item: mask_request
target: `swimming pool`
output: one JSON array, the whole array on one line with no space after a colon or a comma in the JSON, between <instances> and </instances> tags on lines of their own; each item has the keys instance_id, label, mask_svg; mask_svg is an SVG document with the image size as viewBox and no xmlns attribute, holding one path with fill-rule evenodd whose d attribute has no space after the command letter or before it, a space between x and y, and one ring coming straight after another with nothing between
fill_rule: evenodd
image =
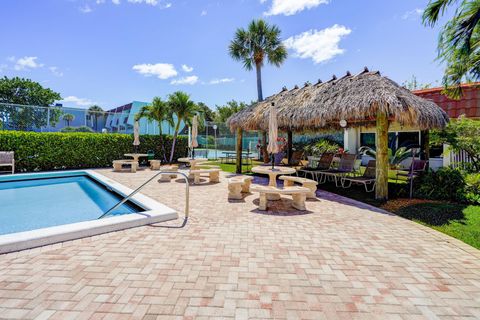
<instances>
[{"instance_id":1,"label":"swimming pool","mask_svg":"<svg viewBox=\"0 0 480 320\"><path fill-rule=\"evenodd\" d=\"M102 214L111 208L132 191L124 186L93 171L85 170L83 171L73 171L12 175L0 177L0 253L8 252L92 235L177 218L177 214L174 210L140 194L136 195L105 218L98 219Z\"/></svg>"}]
</instances>

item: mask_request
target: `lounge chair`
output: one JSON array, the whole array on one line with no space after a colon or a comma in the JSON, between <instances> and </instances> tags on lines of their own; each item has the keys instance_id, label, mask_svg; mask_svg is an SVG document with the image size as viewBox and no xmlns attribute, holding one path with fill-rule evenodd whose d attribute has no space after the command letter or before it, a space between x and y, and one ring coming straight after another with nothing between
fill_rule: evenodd
<instances>
[{"instance_id":1,"label":"lounge chair","mask_svg":"<svg viewBox=\"0 0 480 320\"><path fill-rule=\"evenodd\" d=\"M11 172L13 175L15 168L15 163L14 156L14 152L0 152L0 167L11 167Z\"/></svg>"},{"instance_id":2,"label":"lounge chair","mask_svg":"<svg viewBox=\"0 0 480 320\"><path fill-rule=\"evenodd\" d=\"M296 171L298 176L300 172L305 174L305 178L309 174L311 175L312 179L315 179L316 175L320 172L331 169L330 168L333 160L334 154L332 153L323 153L318 162L316 167L314 168L309 168L307 167Z\"/></svg>"},{"instance_id":3,"label":"lounge chair","mask_svg":"<svg viewBox=\"0 0 480 320\"><path fill-rule=\"evenodd\" d=\"M404 177L408 180L413 179L417 177L422 173L425 172L428 161L424 160L417 159L413 160L408 170L398 170L396 174L396 180L397 182L399 177Z\"/></svg>"},{"instance_id":4,"label":"lounge chair","mask_svg":"<svg viewBox=\"0 0 480 320\"><path fill-rule=\"evenodd\" d=\"M346 175L354 173L354 169L356 157L356 154L343 154L341 157L338 168L336 169L332 169L324 171L319 171L316 176L317 180L320 184L325 183L328 177L332 177L334 180L337 187L340 187L339 183L341 178L345 177Z\"/></svg>"},{"instance_id":5,"label":"lounge chair","mask_svg":"<svg viewBox=\"0 0 480 320\"><path fill-rule=\"evenodd\" d=\"M370 160L367 165L365 170L361 176L343 177L341 179L341 184L343 188L349 188L353 184L363 184L365 188L366 192L371 192L375 190L376 182L376 160Z\"/></svg>"},{"instance_id":6,"label":"lounge chair","mask_svg":"<svg viewBox=\"0 0 480 320\"><path fill-rule=\"evenodd\" d=\"M304 151L293 151L289 161L288 162L288 158L284 160L282 164L292 166L297 166L302 163L301 162L304 156Z\"/></svg>"}]
</instances>

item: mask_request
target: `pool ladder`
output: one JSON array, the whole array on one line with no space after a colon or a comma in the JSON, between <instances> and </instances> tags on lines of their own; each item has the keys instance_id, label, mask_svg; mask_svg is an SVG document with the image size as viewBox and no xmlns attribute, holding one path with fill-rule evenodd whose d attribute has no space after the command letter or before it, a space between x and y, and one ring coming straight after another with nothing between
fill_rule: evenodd
<instances>
[{"instance_id":1,"label":"pool ladder","mask_svg":"<svg viewBox=\"0 0 480 320\"><path fill-rule=\"evenodd\" d=\"M145 186L157 177L162 174L181 175L185 181L186 188L185 207L185 218L188 218L189 214L189 183L188 176L184 173L180 172L168 171L162 171L157 173L146 181L132 192L115 205L97 218L101 219L108 216L109 214L129 200L136 194Z\"/></svg>"}]
</instances>

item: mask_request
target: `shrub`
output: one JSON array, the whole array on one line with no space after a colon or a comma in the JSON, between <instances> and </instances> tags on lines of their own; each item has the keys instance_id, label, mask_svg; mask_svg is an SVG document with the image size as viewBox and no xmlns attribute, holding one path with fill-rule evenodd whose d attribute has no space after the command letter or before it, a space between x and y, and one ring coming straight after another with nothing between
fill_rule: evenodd
<instances>
[{"instance_id":1,"label":"shrub","mask_svg":"<svg viewBox=\"0 0 480 320\"><path fill-rule=\"evenodd\" d=\"M330 152L334 153L338 152L341 147L338 143L327 140L322 139L312 144L310 144L304 147L304 149L307 153L309 155L315 156L319 156L324 153L326 152Z\"/></svg>"},{"instance_id":2,"label":"shrub","mask_svg":"<svg viewBox=\"0 0 480 320\"><path fill-rule=\"evenodd\" d=\"M45 133L14 131L0 131L0 151L15 151L16 170L23 172L50 170L108 167L112 165L112 161L116 159L123 159L125 153L133 152L133 136L124 134L75 133ZM140 141L139 152L144 153L153 149L156 159L163 159L162 149L160 145L158 135L140 135ZM186 137L178 137L174 159L186 155L187 145L188 143ZM165 149L167 153L171 150L172 136L164 136Z\"/></svg>"},{"instance_id":3,"label":"shrub","mask_svg":"<svg viewBox=\"0 0 480 320\"><path fill-rule=\"evenodd\" d=\"M430 171L420 176L414 183L414 188L415 196L421 198L436 200L465 201L465 182L464 177L460 171L452 168L445 167L440 169L437 171Z\"/></svg>"},{"instance_id":4,"label":"shrub","mask_svg":"<svg viewBox=\"0 0 480 320\"><path fill-rule=\"evenodd\" d=\"M83 132L94 133L94 130L87 126L81 126L77 127L65 127L60 130L60 132L64 133L79 132Z\"/></svg>"},{"instance_id":5,"label":"shrub","mask_svg":"<svg viewBox=\"0 0 480 320\"><path fill-rule=\"evenodd\" d=\"M475 204L480 204L480 173L474 173L472 174L467 174L465 177L465 184L466 182L465 191L465 198L467 202Z\"/></svg>"}]
</instances>

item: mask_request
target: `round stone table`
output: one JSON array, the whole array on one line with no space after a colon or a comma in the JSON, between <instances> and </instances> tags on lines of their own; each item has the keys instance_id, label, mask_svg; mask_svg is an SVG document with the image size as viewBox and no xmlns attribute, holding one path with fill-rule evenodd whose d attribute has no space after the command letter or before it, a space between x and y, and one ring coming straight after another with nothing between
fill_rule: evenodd
<instances>
[{"instance_id":1,"label":"round stone table","mask_svg":"<svg viewBox=\"0 0 480 320\"><path fill-rule=\"evenodd\" d=\"M297 171L293 168L289 167L276 166L273 170L271 166L256 166L251 169L253 173L266 174L269 176L269 186L276 187L277 187L277 184L276 179L278 175L287 175L295 173ZM272 201L280 200L280 194L268 194L268 200L274 200Z\"/></svg>"}]
</instances>

